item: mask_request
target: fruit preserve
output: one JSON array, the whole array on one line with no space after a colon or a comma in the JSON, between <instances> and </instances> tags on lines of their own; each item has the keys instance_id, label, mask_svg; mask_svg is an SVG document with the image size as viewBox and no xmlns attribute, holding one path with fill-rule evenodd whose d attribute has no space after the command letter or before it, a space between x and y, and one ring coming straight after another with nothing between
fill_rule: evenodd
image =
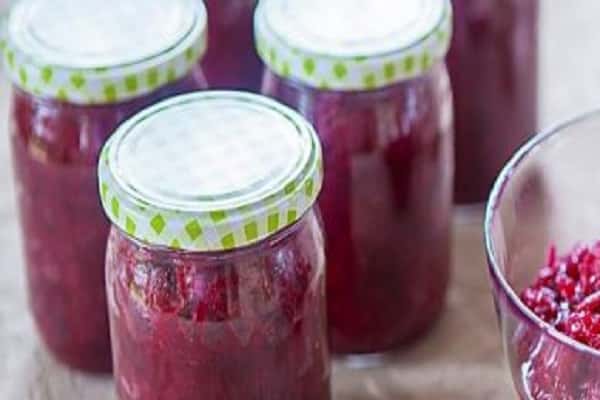
<instances>
[{"instance_id":1,"label":"fruit preserve","mask_svg":"<svg viewBox=\"0 0 600 400\"><path fill-rule=\"evenodd\" d=\"M167 4L147 6L147 0L92 0L84 2L61 0L25 0L15 7L10 17L7 41L4 45L6 69L13 81L10 131L31 308L41 337L55 357L71 367L93 372L111 371L110 343L104 283L104 262L109 226L98 200L96 167L100 150L107 137L124 119L145 107L164 98L204 87L205 83L197 62L202 52L206 16L201 4L180 0ZM123 31L134 18L139 25L135 31ZM164 24L164 15L169 15L168 24ZM79 21L75 25L65 21Z\"/></svg>"},{"instance_id":2,"label":"fruit preserve","mask_svg":"<svg viewBox=\"0 0 600 400\"><path fill-rule=\"evenodd\" d=\"M294 111L261 96L235 92L206 92L173 98L144 111L121 126L105 146L99 169L102 204L113 223L107 253L107 289L117 391L121 400L220 400L255 399L330 400L330 373L326 319L324 236L319 215L313 205L322 185L321 147L312 127Z\"/></svg>"},{"instance_id":3,"label":"fruit preserve","mask_svg":"<svg viewBox=\"0 0 600 400\"><path fill-rule=\"evenodd\" d=\"M456 139L456 173L455 198L458 203L479 203L485 200L500 169L518 147L536 130L537 118L538 61L537 52L538 14L539 0L452 0L454 7L454 35L448 61L454 95Z\"/></svg>"},{"instance_id":4,"label":"fruit preserve","mask_svg":"<svg viewBox=\"0 0 600 400\"><path fill-rule=\"evenodd\" d=\"M209 40L208 49L202 65L210 87L225 89L243 89L259 92L262 76L262 64L256 53L253 38L253 17L257 0L204 0L208 11Z\"/></svg>"},{"instance_id":5,"label":"fruit preserve","mask_svg":"<svg viewBox=\"0 0 600 400\"><path fill-rule=\"evenodd\" d=\"M551 249L547 262L539 271L533 284L521 292L521 301L540 318L558 331L591 348L600 350L600 241L589 245L581 245L561 257L557 257L555 248ZM519 338L519 356L523 356L520 362L528 367L527 375L528 385L534 399L559 398L574 398L571 393L580 393L577 399L597 399L600 392L595 369L591 369L583 363L583 357L573 349L565 346L546 344L533 335L533 331L529 330ZM531 351L536 344L540 346L539 350Z\"/></svg>"},{"instance_id":6,"label":"fruit preserve","mask_svg":"<svg viewBox=\"0 0 600 400\"><path fill-rule=\"evenodd\" d=\"M328 317L333 350L339 353L377 353L387 351L423 334L439 314L444 302L449 272L450 213L453 169L451 123L451 94L443 59L449 43L451 10L448 1L409 1L400 6L393 0L378 2L371 7L341 14L335 10L344 9L342 0L329 2L266 0L259 5L256 22L259 53L268 65L263 86L264 92L297 109L313 122L323 143L325 175L323 192L319 200L327 238L328 292Z\"/></svg>"}]
</instances>

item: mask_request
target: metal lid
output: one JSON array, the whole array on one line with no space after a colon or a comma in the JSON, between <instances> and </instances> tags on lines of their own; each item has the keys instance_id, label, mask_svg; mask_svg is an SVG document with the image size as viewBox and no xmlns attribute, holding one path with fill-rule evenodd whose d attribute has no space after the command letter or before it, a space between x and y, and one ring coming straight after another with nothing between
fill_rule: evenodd
<instances>
[{"instance_id":1,"label":"metal lid","mask_svg":"<svg viewBox=\"0 0 600 400\"><path fill-rule=\"evenodd\" d=\"M298 80L310 86L338 90L366 90L379 88L420 75L427 71L437 62L444 58L449 47L451 32L452 8L449 0L267 0L261 0L255 18L255 32L258 52L266 64L278 75Z\"/></svg>"},{"instance_id":2,"label":"metal lid","mask_svg":"<svg viewBox=\"0 0 600 400\"><path fill-rule=\"evenodd\" d=\"M322 177L321 149L314 129L298 113L267 98L247 93L207 91L173 98L149 108L123 124L105 145L99 166L100 187L103 206L112 222L133 237L152 244L198 251L217 251L246 246L261 240L296 222L314 203L321 187Z\"/></svg>"},{"instance_id":3,"label":"metal lid","mask_svg":"<svg viewBox=\"0 0 600 400\"><path fill-rule=\"evenodd\" d=\"M15 84L33 94L81 104L114 103L143 95L186 75L202 55L206 45L206 10L200 0L21 0L12 10L9 16L4 52L7 69Z\"/></svg>"}]
</instances>

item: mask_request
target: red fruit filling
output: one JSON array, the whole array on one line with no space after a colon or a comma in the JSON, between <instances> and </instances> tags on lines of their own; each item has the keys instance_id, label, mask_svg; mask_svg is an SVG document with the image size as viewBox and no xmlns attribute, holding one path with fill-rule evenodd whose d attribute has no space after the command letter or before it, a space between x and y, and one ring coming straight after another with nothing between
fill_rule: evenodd
<instances>
[{"instance_id":1,"label":"red fruit filling","mask_svg":"<svg viewBox=\"0 0 600 400\"><path fill-rule=\"evenodd\" d=\"M515 0L495 1L473 0L452 0L454 8L454 24L453 41L448 57L448 62L454 95L456 143L456 200L460 203L477 203L485 201L497 174L511 155L526 139L536 131L537 107L538 58L537 53L539 0Z\"/></svg>"},{"instance_id":2,"label":"red fruit filling","mask_svg":"<svg viewBox=\"0 0 600 400\"><path fill-rule=\"evenodd\" d=\"M142 98L119 104L100 106L80 106L36 97L15 88L12 101L11 140L31 307L41 337L55 356L69 366L93 372L109 372L112 365L104 281L104 259L109 226L100 205L96 170L98 154L104 142L120 122L149 105L171 95L200 88L205 84L191 75L185 79Z\"/></svg>"},{"instance_id":3,"label":"red fruit filling","mask_svg":"<svg viewBox=\"0 0 600 400\"><path fill-rule=\"evenodd\" d=\"M108 291L117 387L120 400L194 400L199 399L246 400L330 400L329 378L330 372L326 330L326 316L324 268L320 228L315 215L311 212L297 224L269 240L247 248L225 253L191 253L148 247L133 241L115 229L109 239L107 266Z\"/></svg>"},{"instance_id":4,"label":"red fruit filling","mask_svg":"<svg viewBox=\"0 0 600 400\"><path fill-rule=\"evenodd\" d=\"M583 344L600 350L600 241L590 245L577 247L563 257L558 257L554 247L550 250L547 262L540 270L533 284L522 292L521 299L536 315L559 331ZM534 340L524 341L527 335L521 335L519 346L523 351L518 354L519 362L528 364L526 376L530 395L536 400L560 398L565 399L591 400L600 398L600 384L596 384L597 375L588 355L546 336L538 335Z\"/></svg>"},{"instance_id":5,"label":"red fruit filling","mask_svg":"<svg viewBox=\"0 0 600 400\"><path fill-rule=\"evenodd\" d=\"M443 305L449 274L449 224L452 183L452 139L439 118L445 108L440 69L435 69L428 75L380 90L368 92L338 92L310 89L267 72L264 89L267 94L299 110L313 122L322 141L324 154L325 180L319 203L324 222L327 240L327 263L328 317L333 350L339 353L366 353L386 351L422 334L437 317Z\"/></svg>"},{"instance_id":6,"label":"red fruit filling","mask_svg":"<svg viewBox=\"0 0 600 400\"><path fill-rule=\"evenodd\" d=\"M205 0L208 13L208 49L203 58L202 67L211 88L226 89L244 89L259 92L263 70L263 65L256 52L254 43L253 22L254 10L258 0Z\"/></svg>"},{"instance_id":7,"label":"red fruit filling","mask_svg":"<svg viewBox=\"0 0 600 400\"><path fill-rule=\"evenodd\" d=\"M534 284L524 290L521 295L522 301L537 315L546 322L552 325L558 330L582 343L600 350L600 242L587 246L579 246L570 253L560 258L556 257L556 250L552 248L546 264L539 272Z\"/></svg>"}]
</instances>

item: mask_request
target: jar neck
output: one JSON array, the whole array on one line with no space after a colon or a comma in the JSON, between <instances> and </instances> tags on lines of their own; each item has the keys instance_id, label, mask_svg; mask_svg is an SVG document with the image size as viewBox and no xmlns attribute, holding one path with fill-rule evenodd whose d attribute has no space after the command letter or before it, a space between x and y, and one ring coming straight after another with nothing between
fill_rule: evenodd
<instances>
[{"instance_id":1,"label":"jar neck","mask_svg":"<svg viewBox=\"0 0 600 400\"><path fill-rule=\"evenodd\" d=\"M426 73L413 78L400 81L378 89L370 90L350 90L346 91L342 90L333 90L313 87L293 78L284 78L276 74L271 69L266 69L264 83L263 92L270 93L275 93L278 91L272 86L285 86L293 90L300 90L310 96L329 96L333 97L340 96L365 99L365 101L371 101L379 99L392 98L400 92L405 92L407 89L442 78L447 78L448 73L445 62L439 62L430 68Z\"/></svg>"},{"instance_id":2,"label":"jar neck","mask_svg":"<svg viewBox=\"0 0 600 400\"><path fill-rule=\"evenodd\" d=\"M151 92L144 95L132 98L125 101L112 103L84 104L71 103L57 98L40 97L23 89L13 82L12 87L15 94L20 97L29 98L34 104L51 107L66 107L84 112L90 109L104 110L119 109L137 109L144 108L161 100L171 96L197 90L206 89L208 86L206 80L199 64L189 71L187 75L179 79L162 86Z\"/></svg>"},{"instance_id":3,"label":"jar neck","mask_svg":"<svg viewBox=\"0 0 600 400\"><path fill-rule=\"evenodd\" d=\"M320 214L317 207L313 207L306 212L299 220L268 237L256 243L247 246L224 251L201 252L156 245L143 242L129 235L114 225L112 226L113 235L117 235L122 238L134 244L139 251L151 254L153 258L160 257L164 257L169 258L176 254L178 258L195 260L202 259L212 260L217 259L224 260L242 257L246 254L254 253L262 251L268 251L273 248L282 246L286 243L294 240L299 236L307 234L312 231L317 227L321 230L322 223Z\"/></svg>"}]
</instances>

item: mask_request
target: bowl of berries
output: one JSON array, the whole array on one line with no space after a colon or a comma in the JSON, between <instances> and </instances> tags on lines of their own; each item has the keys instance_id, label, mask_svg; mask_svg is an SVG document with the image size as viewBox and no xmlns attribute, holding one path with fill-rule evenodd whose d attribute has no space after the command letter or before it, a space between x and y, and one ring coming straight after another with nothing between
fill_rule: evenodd
<instances>
[{"instance_id":1,"label":"bowl of berries","mask_svg":"<svg viewBox=\"0 0 600 400\"><path fill-rule=\"evenodd\" d=\"M600 109L580 116L534 137L518 151L501 173L490 195L485 218L485 239L494 298L505 351L517 392L522 400L600 400Z\"/></svg>"}]
</instances>

